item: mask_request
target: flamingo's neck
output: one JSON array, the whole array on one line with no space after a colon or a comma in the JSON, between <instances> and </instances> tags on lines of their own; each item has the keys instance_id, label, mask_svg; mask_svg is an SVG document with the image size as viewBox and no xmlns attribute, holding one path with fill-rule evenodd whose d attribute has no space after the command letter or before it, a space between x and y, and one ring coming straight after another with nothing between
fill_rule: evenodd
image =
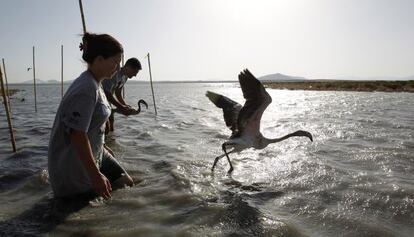
<instances>
[{"instance_id":1,"label":"flamingo's neck","mask_svg":"<svg viewBox=\"0 0 414 237\"><path fill-rule=\"evenodd\" d=\"M262 139L265 141L263 142L265 145L265 147L270 144L280 142L289 138L295 135L293 134L295 133L290 133L292 134L289 134L279 138L269 139L270 138L266 138Z\"/></svg>"}]
</instances>

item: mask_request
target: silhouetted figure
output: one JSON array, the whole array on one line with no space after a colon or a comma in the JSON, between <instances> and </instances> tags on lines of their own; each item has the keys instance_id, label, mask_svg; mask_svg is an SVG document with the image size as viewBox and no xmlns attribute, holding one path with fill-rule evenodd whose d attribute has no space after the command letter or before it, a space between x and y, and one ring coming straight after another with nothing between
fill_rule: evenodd
<instances>
[{"instance_id":1,"label":"silhouetted figure","mask_svg":"<svg viewBox=\"0 0 414 237\"><path fill-rule=\"evenodd\" d=\"M110 80L106 80L102 82L102 86L106 96L113 109L110 115L109 119L105 133L109 133L110 131L114 131L114 112L120 113L126 116L134 114L139 114L131 106L127 104L125 100L122 92L127 81L132 78L137 76L137 75L142 68L141 64L137 58L131 58L126 61L125 65L117 70L117 71Z\"/></svg>"}]
</instances>

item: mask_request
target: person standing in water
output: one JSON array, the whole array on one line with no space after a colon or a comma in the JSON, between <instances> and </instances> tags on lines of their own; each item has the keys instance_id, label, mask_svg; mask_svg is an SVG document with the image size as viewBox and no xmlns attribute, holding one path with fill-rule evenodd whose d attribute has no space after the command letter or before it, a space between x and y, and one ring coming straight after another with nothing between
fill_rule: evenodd
<instances>
[{"instance_id":1,"label":"person standing in water","mask_svg":"<svg viewBox=\"0 0 414 237\"><path fill-rule=\"evenodd\" d=\"M122 45L114 38L107 34L98 34L84 33L80 47L83 52L82 58L87 64L87 68L70 86L66 92L59 106L51 132L48 154L48 167L51 186L55 197L64 197L93 192L107 199L111 197L112 186L133 186L133 180L115 159L112 152L104 147L105 123L110 115L111 109L101 85L102 81L112 77L119 65L123 51Z\"/></svg>"},{"instance_id":2,"label":"person standing in water","mask_svg":"<svg viewBox=\"0 0 414 237\"><path fill-rule=\"evenodd\" d=\"M135 111L131 106L127 105L122 94L122 90L124 86L128 79L135 77L142 68L141 64L137 58L131 58L126 61L124 66L120 68L110 80L105 80L102 84L105 94L109 102L113 105L124 115L130 115L130 113ZM106 133L110 131L114 131L114 112L112 111L107 125L108 125Z\"/></svg>"}]
</instances>

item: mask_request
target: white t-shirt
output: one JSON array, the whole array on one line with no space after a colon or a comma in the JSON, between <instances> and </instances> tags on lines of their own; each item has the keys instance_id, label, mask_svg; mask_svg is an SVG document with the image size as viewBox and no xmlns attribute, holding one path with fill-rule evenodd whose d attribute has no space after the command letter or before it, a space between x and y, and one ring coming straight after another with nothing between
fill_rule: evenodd
<instances>
[{"instance_id":1,"label":"white t-shirt","mask_svg":"<svg viewBox=\"0 0 414 237\"><path fill-rule=\"evenodd\" d=\"M75 130L87 133L90 143L95 161L99 168L101 163L104 140L105 123L110 114L110 107L104 93L101 85L97 82L89 71L85 71L70 85L61 102L57 111L50 138L48 156L48 166L51 185L54 192L55 196L64 196L88 191L92 188L88 172L86 171L75 147L71 142L70 137L71 131Z\"/></svg>"}]
</instances>

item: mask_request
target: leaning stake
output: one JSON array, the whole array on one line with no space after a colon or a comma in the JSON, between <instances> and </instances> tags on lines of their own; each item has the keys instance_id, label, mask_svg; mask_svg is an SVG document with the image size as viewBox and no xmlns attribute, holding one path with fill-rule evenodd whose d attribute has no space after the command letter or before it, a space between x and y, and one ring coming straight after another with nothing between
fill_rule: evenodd
<instances>
[{"instance_id":1,"label":"leaning stake","mask_svg":"<svg viewBox=\"0 0 414 237\"><path fill-rule=\"evenodd\" d=\"M86 27L84 15L82 3L82 0L79 0L80 11L81 15L83 28L83 32L86 33Z\"/></svg>"},{"instance_id":2,"label":"leaning stake","mask_svg":"<svg viewBox=\"0 0 414 237\"><path fill-rule=\"evenodd\" d=\"M33 75L34 89L34 96L35 108L35 112L37 112L37 102L36 87L35 71L35 48L33 45L33 63L32 67L33 71Z\"/></svg>"},{"instance_id":3,"label":"leaning stake","mask_svg":"<svg viewBox=\"0 0 414 237\"><path fill-rule=\"evenodd\" d=\"M152 75L151 68L150 59L150 55L148 52L147 56L148 60L149 71L150 77L150 81L152 94L154 106L155 111L155 115L157 115L157 110L155 100L154 92L153 88Z\"/></svg>"},{"instance_id":4,"label":"leaning stake","mask_svg":"<svg viewBox=\"0 0 414 237\"><path fill-rule=\"evenodd\" d=\"M6 85L6 91L8 99L8 103L10 112L12 114L11 104L10 99L10 93L8 85L8 82L5 63L4 57L2 60L4 73Z\"/></svg>"},{"instance_id":5,"label":"leaning stake","mask_svg":"<svg viewBox=\"0 0 414 237\"><path fill-rule=\"evenodd\" d=\"M10 111L8 107L8 98L6 95L6 91L5 93L3 78L1 69L0 67L0 72L1 90L3 98L3 101L6 113L8 123L10 134L12 144L13 152L16 152L16 147L14 133L11 119L10 115Z\"/></svg>"}]
</instances>

